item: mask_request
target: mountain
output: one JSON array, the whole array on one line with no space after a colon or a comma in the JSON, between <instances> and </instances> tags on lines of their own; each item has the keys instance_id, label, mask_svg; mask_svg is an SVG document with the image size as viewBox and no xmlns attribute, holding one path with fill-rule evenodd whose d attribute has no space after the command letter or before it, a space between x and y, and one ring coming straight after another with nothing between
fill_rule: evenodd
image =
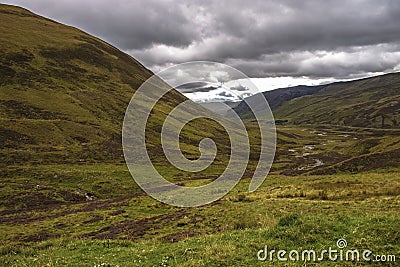
<instances>
[{"instance_id":1,"label":"mountain","mask_svg":"<svg viewBox=\"0 0 400 267\"><path fill-rule=\"evenodd\" d=\"M287 120L293 124L323 124L360 127L387 128L400 128L400 73L392 73L383 75L363 79L345 82L338 82L320 86L302 86L279 89L262 93L268 101L275 116L276 120ZM241 102L235 110L240 116L250 118L251 114L245 104ZM257 101L258 95L254 95L249 101Z\"/></svg>"},{"instance_id":2,"label":"mountain","mask_svg":"<svg viewBox=\"0 0 400 267\"><path fill-rule=\"evenodd\" d=\"M267 91L262 93L269 104L271 109L274 110L281 106L284 103L293 99L303 96L307 95L311 95L321 90L325 86L309 86L302 85L293 87L274 89L276 90ZM250 118L252 114L249 107L246 102L242 101L235 107L232 108L244 118ZM255 94L245 99L252 107L257 109L258 106L263 107L263 104L258 105L259 101L259 94Z\"/></svg>"},{"instance_id":3,"label":"mountain","mask_svg":"<svg viewBox=\"0 0 400 267\"><path fill-rule=\"evenodd\" d=\"M0 5L0 89L0 135L2 164L6 166L28 162L35 163L69 163L86 161L123 161L121 141L121 130L125 112L129 102L136 89L153 74L135 59L109 44L78 29L42 17L22 8L8 5ZM177 91L171 90L156 105L148 122L148 145L160 149L158 132L161 128L163 118L178 104L188 99ZM199 120L186 127L182 134L183 150L195 157L199 153L196 142L204 138L199 133L201 129L208 128L216 135L220 126L206 121ZM193 102L188 114L206 110Z\"/></svg>"}]
</instances>

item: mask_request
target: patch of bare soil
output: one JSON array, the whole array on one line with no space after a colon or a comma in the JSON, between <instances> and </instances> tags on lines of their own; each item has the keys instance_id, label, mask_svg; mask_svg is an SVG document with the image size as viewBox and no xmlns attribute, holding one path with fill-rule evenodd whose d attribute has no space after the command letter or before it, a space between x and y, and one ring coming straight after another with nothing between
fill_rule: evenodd
<instances>
[{"instance_id":1,"label":"patch of bare soil","mask_svg":"<svg viewBox=\"0 0 400 267\"><path fill-rule=\"evenodd\" d=\"M94 215L91 219L84 221L83 220L83 224L88 224L97 222L103 219L103 216L97 215L95 217Z\"/></svg>"},{"instance_id":2,"label":"patch of bare soil","mask_svg":"<svg viewBox=\"0 0 400 267\"><path fill-rule=\"evenodd\" d=\"M125 213L127 212L124 210L117 210L110 213L111 216L114 216Z\"/></svg>"},{"instance_id":3,"label":"patch of bare soil","mask_svg":"<svg viewBox=\"0 0 400 267\"><path fill-rule=\"evenodd\" d=\"M50 233L49 233L45 231L43 231L30 235L21 237L19 240L25 242L38 242L43 241L49 239L56 238L60 237L60 234Z\"/></svg>"},{"instance_id":4,"label":"patch of bare soil","mask_svg":"<svg viewBox=\"0 0 400 267\"><path fill-rule=\"evenodd\" d=\"M184 217L188 212L182 209L173 213L160 215L155 216L138 220L125 220L105 227L95 231L84 234L79 237L84 238L91 238L104 240L105 239L113 239L118 237L122 234L126 235L126 239L135 239L144 235L149 231L159 229L170 223L178 220Z\"/></svg>"},{"instance_id":5,"label":"patch of bare soil","mask_svg":"<svg viewBox=\"0 0 400 267\"><path fill-rule=\"evenodd\" d=\"M39 210L34 207L31 207L18 210L6 210L0 211L0 224L24 224L52 219L80 212L90 212L96 210L102 210L125 206L129 205L128 200L134 196L129 195L126 196L103 200L99 199L92 201L87 201L79 204L79 206L75 206L78 204L66 204L62 202L53 203L45 206L41 206ZM42 211L46 207L48 212L34 216L32 212ZM61 210L61 211L53 213L51 212Z\"/></svg>"}]
</instances>

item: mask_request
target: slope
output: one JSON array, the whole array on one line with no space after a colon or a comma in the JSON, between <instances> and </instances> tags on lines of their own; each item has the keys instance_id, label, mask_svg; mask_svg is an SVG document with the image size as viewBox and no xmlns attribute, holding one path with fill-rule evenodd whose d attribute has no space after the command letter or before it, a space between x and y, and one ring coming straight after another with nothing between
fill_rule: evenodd
<instances>
[{"instance_id":1,"label":"slope","mask_svg":"<svg viewBox=\"0 0 400 267\"><path fill-rule=\"evenodd\" d=\"M294 124L324 124L359 127L386 128L400 128L400 73L393 73L384 75L347 82L334 83L326 86L322 89L314 94L300 97L286 102L282 105L274 110L274 114L277 119L287 119Z\"/></svg>"},{"instance_id":2,"label":"slope","mask_svg":"<svg viewBox=\"0 0 400 267\"><path fill-rule=\"evenodd\" d=\"M299 86L290 87L286 88L282 88L264 92L262 93L269 104L271 109L275 110L286 102L299 97L307 95L311 95L316 93L325 87L323 85L319 86L309 86L301 85ZM233 107L234 111L244 118L251 118L252 114L250 109L248 105L243 101L235 107ZM255 109L263 107L262 102L259 106L258 103L260 101L259 94L257 94L247 98L246 101Z\"/></svg>"},{"instance_id":3,"label":"slope","mask_svg":"<svg viewBox=\"0 0 400 267\"><path fill-rule=\"evenodd\" d=\"M0 43L2 48L0 52L0 135L2 164L6 166L27 163L41 164L48 163L72 163L102 161L122 161L121 130L124 114L130 99L135 91L152 73L132 57L103 41L76 29L39 16L19 7L0 5ZM159 130L162 120L168 112L179 103L188 99L173 89L159 101L148 123L149 146L158 147L158 140L154 133ZM182 139L191 141L183 144L182 149L195 157L198 153L196 140L201 140L201 134L193 136L193 132L202 133L198 130L207 128L219 134L217 124L199 120L195 123L187 126ZM192 109L187 112L195 113L204 108L194 103ZM222 146L227 145L226 138L220 138Z\"/></svg>"}]
</instances>

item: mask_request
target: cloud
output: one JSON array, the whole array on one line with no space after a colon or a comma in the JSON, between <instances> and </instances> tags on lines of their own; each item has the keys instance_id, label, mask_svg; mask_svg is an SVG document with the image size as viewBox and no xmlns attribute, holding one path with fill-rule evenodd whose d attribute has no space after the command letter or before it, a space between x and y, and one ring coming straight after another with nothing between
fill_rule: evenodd
<instances>
[{"instance_id":1,"label":"cloud","mask_svg":"<svg viewBox=\"0 0 400 267\"><path fill-rule=\"evenodd\" d=\"M339 1L327 0L323 1L257 0L247 3L238 0L204 1L161 1L117 0L113 1L99 0L86 1L70 0L46 0L30 1L14 0L8 2L24 6L34 11L62 22L76 26L102 38L126 51L152 69L156 71L173 64L196 60L207 60L225 63L237 68L252 77L273 77L284 76L321 78L325 77L344 78L363 76L371 74L399 70L400 34L400 1L347 0ZM215 80L219 82L227 78L216 75Z\"/></svg>"},{"instance_id":2,"label":"cloud","mask_svg":"<svg viewBox=\"0 0 400 267\"><path fill-rule=\"evenodd\" d=\"M213 91L219 88L218 86L213 85L209 85L209 83L205 82L193 82L191 83L187 83L179 86L178 85L176 89L182 93L185 94L189 93L204 92L208 92Z\"/></svg>"},{"instance_id":3,"label":"cloud","mask_svg":"<svg viewBox=\"0 0 400 267\"><path fill-rule=\"evenodd\" d=\"M50 17L67 24L75 26L98 36L116 45L123 50L136 49L143 49L151 46L155 44L163 44L175 47L183 47L190 44L199 37L197 32L193 27L193 21L187 16L184 5L176 5L174 1L170 0L165 1L149 0L144 1L118 0L113 1L103 0L80 1L76 0L61 0L57 1L47 0L29 1L16 0L5 2L26 7L37 13Z\"/></svg>"},{"instance_id":4,"label":"cloud","mask_svg":"<svg viewBox=\"0 0 400 267\"><path fill-rule=\"evenodd\" d=\"M219 96L228 98L232 98L235 97L231 94L224 91L225 92L222 92L218 93Z\"/></svg>"},{"instance_id":5,"label":"cloud","mask_svg":"<svg viewBox=\"0 0 400 267\"><path fill-rule=\"evenodd\" d=\"M240 84L230 87L231 90L240 91L240 92L243 91L247 91L251 90L247 87Z\"/></svg>"},{"instance_id":6,"label":"cloud","mask_svg":"<svg viewBox=\"0 0 400 267\"><path fill-rule=\"evenodd\" d=\"M183 90L187 89L200 88L206 86L207 86L208 83L206 82L193 82L184 84L178 86L177 89Z\"/></svg>"}]
</instances>

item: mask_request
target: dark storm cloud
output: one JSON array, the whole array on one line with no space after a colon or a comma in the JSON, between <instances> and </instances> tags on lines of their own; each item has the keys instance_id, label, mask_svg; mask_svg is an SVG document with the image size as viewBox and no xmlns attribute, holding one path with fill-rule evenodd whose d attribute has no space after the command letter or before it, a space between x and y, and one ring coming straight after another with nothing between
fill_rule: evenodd
<instances>
[{"instance_id":1,"label":"dark storm cloud","mask_svg":"<svg viewBox=\"0 0 400 267\"><path fill-rule=\"evenodd\" d=\"M193 82L184 84L178 86L177 89L183 90L187 89L200 88L206 86L207 86L208 83L206 82Z\"/></svg>"},{"instance_id":2,"label":"dark storm cloud","mask_svg":"<svg viewBox=\"0 0 400 267\"><path fill-rule=\"evenodd\" d=\"M239 84L240 85L237 85L229 88L232 90L239 91L249 91L249 88L248 88L244 86Z\"/></svg>"},{"instance_id":3,"label":"dark storm cloud","mask_svg":"<svg viewBox=\"0 0 400 267\"><path fill-rule=\"evenodd\" d=\"M177 5L172 1L164 1L150 0L142 1L120 0L113 1L103 0L82 1L72 0L61 0L57 1L49 0L27 1L14 0L6 2L12 3L26 7L42 15L50 17L67 24L79 27L84 30L101 37L125 50L146 48L154 44L162 44L180 47L189 45L198 36L191 22L189 17L185 16L185 7L181 5Z\"/></svg>"},{"instance_id":4,"label":"dark storm cloud","mask_svg":"<svg viewBox=\"0 0 400 267\"><path fill-rule=\"evenodd\" d=\"M257 0L249 2L236 0L214 1L154 1L121 0L109 1L104 0L88 1L66 0L54 1L50 0L22 1L15 0L9 2L25 6L39 13L78 27L103 38L128 52L154 70L158 70L173 63L179 63L194 60L208 60L221 62L236 67L251 77L283 76L333 77L340 78L362 76L369 73L389 72L400 69L400 1L345 0L341 1L326 0L322 1Z\"/></svg>"},{"instance_id":5,"label":"dark storm cloud","mask_svg":"<svg viewBox=\"0 0 400 267\"><path fill-rule=\"evenodd\" d=\"M218 87L217 86L209 85L208 83L204 82L195 82L191 83L188 83L178 86L176 89L182 93L186 93L205 92L209 92L218 89Z\"/></svg>"},{"instance_id":6,"label":"dark storm cloud","mask_svg":"<svg viewBox=\"0 0 400 267\"><path fill-rule=\"evenodd\" d=\"M230 98L231 97L235 97L231 94L226 92L222 92L218 94L220 96Z\"/></svg>"}]
</instances>

